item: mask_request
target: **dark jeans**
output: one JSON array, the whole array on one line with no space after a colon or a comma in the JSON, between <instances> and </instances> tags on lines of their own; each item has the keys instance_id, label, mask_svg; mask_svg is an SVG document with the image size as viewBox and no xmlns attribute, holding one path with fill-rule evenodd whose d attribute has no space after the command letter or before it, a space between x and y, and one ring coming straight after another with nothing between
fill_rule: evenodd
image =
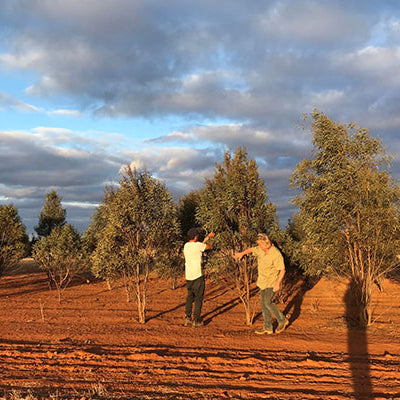
<instances>
[{"instance_id":1,"label":"dark jeans","mask_svg":"<svg viewBox=\"0 0 400 400\"><path fill-rule=\"evenodd\" d=\"M204 275L194 280L186 280L187 291L187 295L185 311L187 317L191 318L192 312L192 308L193 302L195 303L194 312L194 320L200 321L200 318L203 301L205 288L205 282Z\"/></svg>"},{"instance_id":2,"label":"dark jeans","mask_svg":"<svg viewBox=\"0 0 400 400\"><path fill-rule=\"evenodd\" d=\"M276 319L279 324L285 322L285 317L282 312L281 312L273 301L274 293L272 288L267 288L260 291L261 295L261 308L264 320L264 329L272 329L272 320L271 316L273 315Z\"/></svg>"}]
</instances>

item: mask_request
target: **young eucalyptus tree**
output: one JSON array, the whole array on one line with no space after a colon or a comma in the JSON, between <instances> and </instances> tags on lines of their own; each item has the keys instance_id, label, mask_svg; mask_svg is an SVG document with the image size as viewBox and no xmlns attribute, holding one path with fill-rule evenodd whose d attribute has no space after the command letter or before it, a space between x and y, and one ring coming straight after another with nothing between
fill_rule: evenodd
<instances>
[{"instance_id":1,"label":"young eucalyptus tree","mask_svg":"<svg viewBox=\"0 0 400 400\"><path fill-rule=\"evenodd\" d=\"M0 278L8 270L17 264L26 254L26 245L28 241L25 228L21 221L16 208L12 205L0 205Z\"/></svg>"},{"instance_id":2,"label":"young eucalyptus tree","mask_svg":"<svg viewBox=\"0 0 400 400\"><path fill-rule=\"evenodd\" d=\"M67 224L62 227L58 226L53 228L50 234L40 240L34 245L32 254L34 259L38 263L40 268L46 272L52 283L57 288L59 301L61 304L63 291L68 287L74 277L85 269L85 258L82 249L81 239L78 231L69 224Z\"/></svg>"},{"instance_id":3,"label":"young eucalyptus tree","mask_svg":"<svg viewBox=\"0 0 400 400\"><path fill-rule=\"evenodd\" d=\"M255 245L257 233L264 232L268 233L273 240L278 228L275 206L269 201L263 180L259 176L256 161L248 158L246 149L239 147L232 158L230 151L225 153L223 164L216 164L214 178L206 180L205 188L201 193L197 217L202 226L208 231L217 233L214 239L214 248L209 257L209 266L216 274L235 286L245 309L246 323L251 326L255 315L255 308L251 300L252 291L256 270L255 259L248 257L243 258L239 263L234 260L233 253Z\"/></svg>"},{"instance_id":4,"label":"young eucalyptus tree","mask_svg":"<svg viewBox=\"0 0 400 400\"><path fill-rule=\"evenodd\" d=\"M46 194L45 202L41 212L40 212L38 224L35 228L36 232L40 238L48 236L54 228L58 226L61 227L65 225L66 221L66 210L62 208L61 203L61 197L57 194L55 190L51 190L50 192Z\"/></svg>"},{"instance_id":5,"label":"young eucalyptus tree","mask_svg":"<svg viewBox=\"0 0 400 400\"><path fill-rule=\"evenodd\" d=\"M108 201L104 203L104 211L105 225L100 233L97 247L92 256L93 268L94 273L98 276L106 277L110 275L124 277L133 289L137 303L138 311L138 319L140 323L146 323L147 288L150 272L160 263L170 263L179 238L179 227L176 212L176 207L166 187L146 172L140 172L127 168L118 188Z\"/></svg>"},{"instance_id":6,"label":"young eucalyptus tree","mask_svg":"<svg viewBox=\"0 0 400 400\"><path fill-rule=\"evenodd\" d=\"M397 256L400 251L400 230L399 211L400 190L385 168L389 161L382 144L380 140L370 136L367 130L354 124L344 125L333 121L317 109L308 117L313 137L313 153L311 158L302 160L296 168L291 179L292 186L301 190L301 194L296 197L293 202L299 209L299 220L302 226L302 261L304 270L309 274L316 275L335 273L349 278L358 307L358 313L355 317L359 325L368 326L372 320L371 299L372 285L398 264Z\"/></svg>"}]
</instances>

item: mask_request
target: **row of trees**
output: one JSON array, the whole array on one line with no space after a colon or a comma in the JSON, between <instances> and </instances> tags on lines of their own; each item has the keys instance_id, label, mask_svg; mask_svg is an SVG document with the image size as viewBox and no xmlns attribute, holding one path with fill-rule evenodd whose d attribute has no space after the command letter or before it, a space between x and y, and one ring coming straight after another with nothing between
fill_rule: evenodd
<instances>
[{"instance_id":1,"label":"row of trees","mask_svg":"<svg viewBox=\"0 0 400 400\"><path fill-rule=\"evenodd\" d=\"M237 263L232 256L233 252L254 245L258 231L266 232L285 255L288 266L297 266L306 274L316 276L336 274L350 279L358 311L355 317L359 325L366 326L372 322L371 301L372 285L397 267L400 250L400 215L399 210L400 188L387 171L389 159L380 140L371 137L366 130L353 124L345 125L333 121L317 110L307 117L313 138L313 151L310 158L299 163L291 178L291 186L300 193L292 200L299 210L283 231L279 226L276 215L276 207L268 200L264 181L259 177L257 163L248 157L246 149L239 147L234 154L226 152L223 162L216 165L213 177L206 180L203 188L183 196L176 205L166 187L147 172L126 169L118 187L106 189L103 200L93 216L89 228L81 235L65 221L66 213L61 207L61 199L54 190L48 194L36 230L40 238L33 248L33 256L48 273L49 278L61 293L76 272L89 268L94 275L110 282L122 278L129 298L134 297L138 308L138 320L143 324L146 320L146 297L150 271L156 270L160 276L175 280L183 271L182 247L186 231L194 225L216 233L213 250L207 258L207 274L224 280L235 287L244 307L247 325L252 323L254 315L251 298L255 277L255 264L251 256ZM21 255L21 244L25 233L14 206L0 206L1 224L5 214L22 233L9 232L3 237L15 239L8 245L15 249L8 261L1 261L3 266L16 261Z\"/></svg>"}]
</instances>

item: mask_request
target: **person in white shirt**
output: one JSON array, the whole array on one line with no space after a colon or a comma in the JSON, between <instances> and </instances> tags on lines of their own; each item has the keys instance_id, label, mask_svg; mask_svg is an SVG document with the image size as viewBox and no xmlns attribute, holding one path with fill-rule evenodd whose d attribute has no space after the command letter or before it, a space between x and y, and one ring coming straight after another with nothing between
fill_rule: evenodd
<instances>
[{"instance_id":1,"label":"person in white shirt","mask_svg":"<svg viewBox=\"0 0 400 400\"><path fill-rule=\"evenodd\" d=\"M202 269L202 254L203 252L212 248L212 243L205 243L215 236L214 232L209 233L202 242L198 242L199 232L199 228L191 228L188 232L188 241L185 245L183 250L185 259L185 274L187 290L187 296L186 300L184 325L187 326L199 327L205 325L201 319L201 311L203 302L205 286L205 281ZM192 313L193 303L195 304L194 311L192 320Z\"/></svg>"}]
</instances>

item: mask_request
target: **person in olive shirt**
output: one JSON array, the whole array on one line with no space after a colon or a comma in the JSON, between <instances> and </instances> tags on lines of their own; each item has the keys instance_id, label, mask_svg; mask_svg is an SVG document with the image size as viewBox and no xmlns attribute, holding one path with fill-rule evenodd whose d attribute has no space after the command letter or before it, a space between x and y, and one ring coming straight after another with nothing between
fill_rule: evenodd
<instances>
[{"instance_id":1,"label":"person in olive shirt","mask_svg":"<svg viewBox=\"0 0 400 400\"><path fill-rule=\"evenodd\" d=\"M236 260L240 260L245 255L252 254L257 257L258 265L258 274L257 285L260 289L261 297L261 308L264 320L263 329L254 331L257 334L273 334L272 315L275 317L278 323L275 333L280 333L288 326L289 322L273 301L274 294L279 291L285 273L285 269L283 257L279 250L273 245L266 234L260 233L257 240L257 246L244 250L233 255Z\"/></svg>"}]
</instances>

